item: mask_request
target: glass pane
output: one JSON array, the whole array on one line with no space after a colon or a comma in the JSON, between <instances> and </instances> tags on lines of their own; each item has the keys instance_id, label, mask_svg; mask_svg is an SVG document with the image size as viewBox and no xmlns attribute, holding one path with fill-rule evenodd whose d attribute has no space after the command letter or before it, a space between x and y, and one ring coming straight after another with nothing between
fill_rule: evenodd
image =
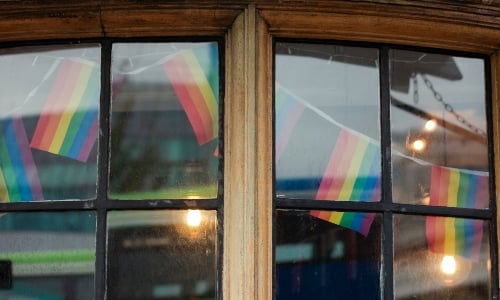
<instances>
[{"instance_id":1,"label":"glass pane","mask_svg":"<svg viewBox=\"0 0 500 300\"><path fill-rule=\"evenodd\" d=\"M219 67L217 43L162 43L158 44L115 44L112 53L113 94L112 101L110 178L110 197L118 199L205 198L216 198L217 192L219 157L218 145L219 119Z\"/></svg>"},{"instance_id":2,"label":"glass pane","mask_svg":"<svg viewBox=\"0 0 500 300\"><path fill-rule=\"evenodd\" d=\"M73 199L92 199L96 196L98 115L100 92L100 48L95 45L17 48L0 50L0 81L3 87L0 92L0 202L8 202Z\"/></svg>"},{"instance_id":3,"label":"glass pane","mask_svg":"<svg viewBox=\"0 0 500 300\"><path fill-rule=\"evenodd\" d=\"M112 212L108 213L107 288L107 299L216 299L217 293L217 226L216 211L183 210L173 211L128 211Z\"/></svg>"},{"instance_id":4,"label":"glass pane","mask_svg":"<svg viewBox=\"0 0 500 300\"><path fill-rule=\"evenodd\" d=\"M275 127L276 191L278 197L329 200L379 201L380 155L378 49L373 49L330 45L295 43L276 43Z\"/></svg>"},{"instance_id":5,"label":"glass pane","mask_svg":"<svg viewBox=\"0 0 500 300\"><path fill-rule=\"evenodd\" d=\"M381 291L380 280L381 258L381 216L373 214L353 213L348 214L367 220L367 230L362 233L350 223L342 222L340 226L333 223L337 221L328 222L316 217L321 214L339 217L340 212L315 212L292 210L276 210L276 246L275 251L276 285L276 299L364 299L380 299ZM344 217L349 213L342 213Z\"/></svg>"},{"instance_id":6,"label":"glass pane","mask_svg":"<svg viewBox=\"0 0 500 300\"><path fill-rule=\"evenodd\" d=\"M18 213L0 213L0 261L9 261L12 266L12 286L0 290L0 299L45 299L56 300L69 299L84 300L93 298L95 259L95 241L96 219L95 214L91 212L22 212Z\"/></svg>"},{"instance_id":7,"label":"glass pane","mask_svg":"<svg viewBox=\"0 0 500 300\"><path fill-rule=\"evenodd\" d=\"M489 251L489 225L487 221L444 217L396 215L394 225L394 251L395 259L394 266L396 299L490 299L490 275L491 265Z\"/></svg>"},{"instance_id":8,"label":"glass pane","mask_svg":"<svg viewBox=\"0 0 500 300\"><path fill-rule=\"evenodd\" d=\"M394 50L390 52L392 141L393 149L393 194L395 202L415 204L475 208L483 209L488 207L488 139L486 134L485 91L485 70L484 61L479 59L406 51Z\"/></svg>"}]
</instances>

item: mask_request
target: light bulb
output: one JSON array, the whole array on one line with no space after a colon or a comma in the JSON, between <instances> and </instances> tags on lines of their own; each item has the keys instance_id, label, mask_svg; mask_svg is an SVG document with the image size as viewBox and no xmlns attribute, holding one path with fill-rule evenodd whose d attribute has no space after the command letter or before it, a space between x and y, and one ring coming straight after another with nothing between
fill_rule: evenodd
<instances>
[{"instance_id":1,"label":"light bulb","mask_svg":"<svg viewBox=\"0 0 500 300\"><path fill-rule=\"evenodd\" d=\"M413 141L410 146L411 146L411 149L417 152L421 152L425 150L426 146L426 141L423 139L418 139L414 141Z\"/></svg>"},{"instance_id":2,"label":"light bulb","mask_svg":"<svg viewBox=\"0 0 500 300\"><path fill-rule=\"evenodd\" d=\"M425 130L431 132L429 131L434 131L436 129L437 125L437 124L436 120L430 119L432 120L429 120L425 123L424 128Z\"/></svg>"},{"instance_id":3,"label":"light bulb","mask_svg":"<svg viewBox=\"0 0 500 300\"><path fill-rule=\"evenodd\" d=\"M457 269L457 267L455 259L453 256L444 256L441 263L441 270L444 274L448 275L452 275L456 273Z\"/></svg>"},{"instance_id":4,"label":"light bulb","mask_svg":"<svg viewBox=\"0 0 500 300\"><path fill-rule=\"evenodd\" d=\"M189 210L187 214L187 224L192 227L196 227L200 225L201 221L201 214L200 210Z\"/></svg>"}]
</instances>

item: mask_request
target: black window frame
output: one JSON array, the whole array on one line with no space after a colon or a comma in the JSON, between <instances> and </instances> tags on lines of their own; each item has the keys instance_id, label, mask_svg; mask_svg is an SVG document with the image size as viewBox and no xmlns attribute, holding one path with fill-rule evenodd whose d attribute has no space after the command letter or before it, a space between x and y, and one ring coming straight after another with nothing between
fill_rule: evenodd
<instances>
[{"instance_id":1,"label":"black window frame","mask_svg":"<svg viewBox=\"0 0 500 300\"><path fill-rule=\"evenodd\" d=\"M343 40L323 39L285 38L276 37L272 39L272 110L272 168L273 226L272 230L273 238L272 242L273 248L273 298L276 298L277 283L276 278L277 210L301 210L349 211L378 213L382 216L381 243L381 273L384 279L381 283L381 299L394 299L394 255L393 214L425 216L430 215L437 216L482 219L489 222L489 235L491 267L490 273L491 293L492 299L499 299L499 278L497 228L497 214L495 176L492 104L492 87L491 58L487 55L467 52L433 48L383 43L356 42ZM318 201L313 199L278 197L276 189L276 113L275 108L276 76L276 47L277 43L301 43L322 44L377 49L379 54L378 61L379 65L379 115L381 154L381 195L380 202L331 201ZM391 132L390 113L391 109L389 55L389 50L408 50L475 58L483 60L485 76L485 107L487 124L489 184L489 205L487 209L479 209L452 207L417 205L392 202L392 187Z\"/></svg>"},{"instance_id":2,"label":"black window frame","mask_svg":"<svg viewBox=\"0 0 500 300\"><path fill-rule=\"evenodd\" d=\"M206 36L155 37L123 38L75 39L48 40L0 43L0 49L32 47L63 47L86 44L100 46L101 55L100 78L99 132L97 147L98 153L97 160L96 199L68 200L46 200L38 202L0 202L0 213L27 212L39 212L92 211L96 213L95 250L94 289L94 299L105 299L107 286L106 272L107 250L107 213L111 211L138 210L180 210L195 209L216 211L216 232L217 236L216 247L216 295L218 299L222 299L222 275L224 224L223 196L224 186L224 131L225 53L225 39L220 36ZM112 80L111 75L112 47L114 43L173 43L216 42L218 47L219 68L218 72L219 78L219 133L218 142L219 164L217 174L218 180L216 198L182 199L148 199L118 200L108 197L109 183L109 169L111 130L110 126L111 110L111 90Z\"/></svg>"}]
</instances>

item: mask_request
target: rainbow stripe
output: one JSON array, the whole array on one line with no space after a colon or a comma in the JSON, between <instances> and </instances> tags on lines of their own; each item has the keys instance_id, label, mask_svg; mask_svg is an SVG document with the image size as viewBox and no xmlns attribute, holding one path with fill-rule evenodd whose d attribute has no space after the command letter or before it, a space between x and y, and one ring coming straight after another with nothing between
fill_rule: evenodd
<instances>
[{"instance_id":1,"label":"rainbow stripe","mask_svg":"<svg viewBox=\"0 0 500 300\"><path fill-rule=\"evenodd\" d=\"M64 59L60 66L48 98L43 108L31 142L31 147L41 150L86 162L97 138L98 128L98 110L100 87L100 77L99 69L94 62L74 59Z\"/></svg>"},{"instance_id":2,"label":"rainbow stripe","mask_svg":"<svg viewBox=\"0 0 500 300\"><path fill-rule=\"evenodd\" d=\"M276 116L275 126L276 142L275 155L278 162L289 140L295 126L305 108L303 104L297 100L298 99L284 89L281 85L276 84L275 106Z\"/></svg>"},{"instance_id":3,"label":"rainbow stripe","mask_svg":"<svg viewBox=\"0 0 500 300\"><path fill-rule=\"evenodd\" d=\"M380 201L380 181L381 175L380 148L365 137L361 135L345 129L341 129L339 136L322 179L316 195L316 200L355 201ZM336 224L356 231L366 236L375 217L375 213L345 212L311 211L311 215Z\"/></svg>"},{"instance_id":4,"label":"rainbow stripe","mask_svg":"<svg viewBox=\"0 0 500 300\"><path fill-rule=\"evenodd\" d=\"M216 44L211 44L206 47L200 47L183 51L169 59L164 64L164 69L185 112L191 124L199 144L205 144L218 137L218 107L219 97L218 92L219 88L218 69L218 53Z\"/></svg>"},{"instance_id":5,"label":"rainbow stripe","mask_svg":"<svg viewBox=\"0 0 500 300\"><path fill-rule=\"evenodd\" d=\"M433 165L431 173L430 196L430 205L438 206L459 207L481 209L487 208L488 202L488 176L457 169L447 168ZM426 234L429 251L446 255L458 255L475 260L478 260L483 232L483 220L464 219L445 217L428 216L426 219Z\"/></svg>"},{"instance_id":6,"label":"rainbow stripe","mask_svg":"<svg viewBox=\"0 0 500 300\"><path fill-rule=\"evenodd\" d=\"M0 121L0 202L12 202L42 200L43 198L42 190L33 156L30 150L29 143L23 123L21 119L17 118L7 119Z\"/></svg>"},{"instance_id":7,"label":"rainbow stripe","mask_svg":"<svg viewBox=\"0 0 500 300\"><path fill-rule=\"evenodd\" d=\"M477 260L479 257L484 225L482 220L465 219L459 218L446 217L428 216L426 219L426 235L429 251L445 255L459 255L468 259Z\"/></svg>"},{"instance_id":8,"label":"rainbow stripe","mask_svg":"<svg viewBox=\"0 0 500 300\"><path fill-rule=\"evenodd\" d=\"M430 196L430 205L441 206L470 208L483 209L487 207L488 193L488 175L481 175L457 169L446 168L438 166L433 166L431 173Z\"/></svg>"},{"instance_id":9,"label":"rainbow stripe","mask_svg":"<svg viewBox=\"0 0 500 300\"><path fill-rule=\"evenodd\" d=\"M368 235L371 225L375 217L375 213L348 212L330 211L317 211L315 210L310 212L311 215L315 217L338 225L355 231L360 233L364 236Z\"/></svg>"},{"instance_id":10,"label":"rainbow stripe","mask_svg":"<svg viewBox=\"0 0 500 300\"><path fill-rule=\"evenodd\" d=\"M317 200L366 201L377 201L380 197L380 148L365 137L361 135L345 129L341 129L339 136L320 184L316 197Z\"/></svg>"}]
</instances>

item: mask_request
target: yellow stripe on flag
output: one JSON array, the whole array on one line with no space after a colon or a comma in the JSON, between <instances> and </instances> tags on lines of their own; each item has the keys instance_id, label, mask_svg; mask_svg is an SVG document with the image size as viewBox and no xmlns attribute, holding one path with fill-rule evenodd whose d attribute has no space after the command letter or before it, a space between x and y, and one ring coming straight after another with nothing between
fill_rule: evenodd
<instances>
[{"instance_id":1,"label":"yellow stripe on flag","mask_svg":"<svg viewBox=\"0 0 500 300\"><path fill-rule=\"evenodd\" d=\"M331 212L331 214L329 220L331 222L336 224L340 224L341 220L342 220L343 212Z\"/></svg>"},{"instance_id":2,"label":"yellow stripe on flag","mask_svg":"<svg viewBox=\"0 0 500 300\"><path fill-rule=\"evenodd\" d=\"M194 83L198 86L201 93L203 97L210 114L212 122L213 128L213 133L216 137L218 133L218 127L217 129L218 121L218 108L215 96L199 62L192 50L184 52L185 60L194 79Z\"/></svg>"},{"instance_id":3,"label":"yellow stripe on flag","mask_svg":"<svg viewBox=\"0 0 500 300\"><path fill-rule=\"evenodd\" d=\"M52 142L48 151L52 153L59 153L61 147L63 143L72 118L77 109L80 102L87 86L88 81L92 70L92 65L85 63L79 63L81 67L80 71L76 80L76 84L74 90L72 91L70 100L68 104L64 109L62 113L61 118Z\"/></svg>"},{"instance_id":4,"label":"yellow stripe on flag","mask_svg":"<svg viewBox=\"0 0 500 300\"><path fill-rule=\"evenodd\" d=\"M457 207L457 202L458 192L460 180L460 175L459 171L455 170L451 170L450 173L447 197L448 197L447 202L447 206L453 207Z\"/></svg>"},{"instance_id":5,"label":"yellow stripe on flag","mask_svg":"<svg viewBox=\"0 0 500 300\"><path fill-rule=\"evenodd\" d=\"M445 241L444 246L444 253L447 255L455 255L455 230L454 221L455 219L450 217L446 217L445 220L445 232L444 237Z\"/></svg>"},{"instance_id":6,"label":"yellow stripe on flag","mask_svg":"<svg viewBox=\"0 0 500 300\"><path fill-rule=\"evenodd\" d=\"M366 149L368 144L368 140L360 138L356 138L357 143L356 147L355 152L350 163L350 166L346 175L345 181L339 194L338 199L343 200L349 200L352 193L355 182L358 177L359 170L361 166Z\"/></svg>"},{"instance_id":7,"label":"yellow stripe on flag","mask_svg":"<svg viewBox=\"0 0 500 300\"><path fill-rule=\"evenodd\" d=\"M9 202L10 200L8 191L7 187L3 174L3 173L0 169L0 202Z\"/></svg>"}]
</instances>

